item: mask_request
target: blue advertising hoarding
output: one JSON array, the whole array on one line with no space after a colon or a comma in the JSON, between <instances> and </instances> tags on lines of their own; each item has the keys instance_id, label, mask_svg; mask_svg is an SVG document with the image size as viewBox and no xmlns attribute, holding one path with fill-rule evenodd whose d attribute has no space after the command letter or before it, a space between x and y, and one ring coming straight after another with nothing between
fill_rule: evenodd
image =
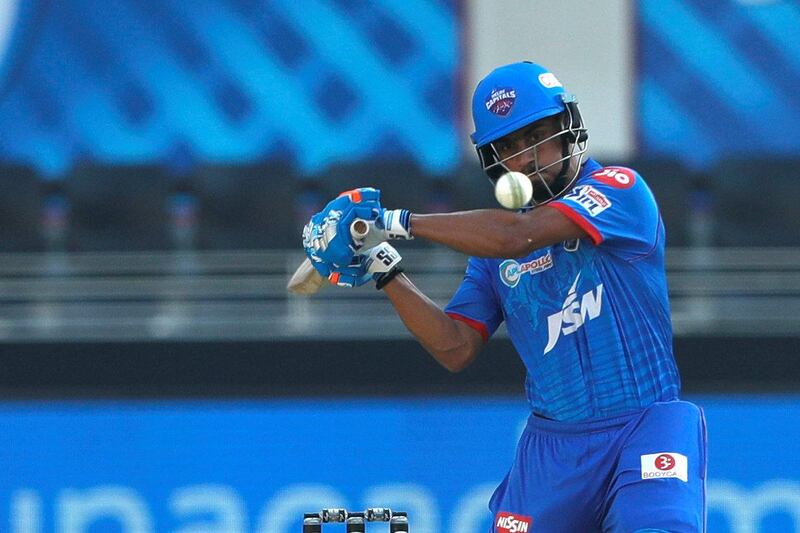
<instances>
[{"instance_id":1,"label":"blue advertising hoarding","mask_svg":"<svg viewBox=\"0 0 800 533\"><path fill-rule=\"evenodd\" d=\"M356 508L386 506L409 511L414 533L484 533L491 523L486 501L510 464L527 411L522 400L474 397L457 399L99 402L10 402L0 405L0 530L14 533L77 532L289 532L300 531L302 513L330 506ZM796 453L800 435L800 397L763 397L745 398L695 397L706 411L710 436L709 491L709 532L800 532L800 461Z\"/></svg>"},{"instance_id":2,"label":"blue advertising hoarding","mask_svg":"<svg viewBox=\"0 0 800 533\"><path fill-rule=\"evenodd\" d=\"M800 118L800 95L797 90L800 77L800 7L795 0L640 0L637 4L638 26L637 42L640 146L643 156L677 157L693 167L706 168L726 157L795 157L800 147L797 136L779 136L775 132L788 131Z\"/></svg>"},{"instance_id":3,"label":"blue advertising hoarding","mask_svg":"<svg viewBox=\"0 0 800 533\"><path fill-rule=\"evenodd\" d=\"M278 0L166 2L142 2L134 0L76 0L68 2L2 0L20 8L3 10L12 24L0 50L0 160L28 164L45 176L62 177L77 163L134 164L166 162L186 152L201 162L246 163L272 158L289 158L302 173L320 173L336 162L352 163L378 157L412 161L430 173L452 172L459 160L456 105L459 52L457 11L454 2L403 1L339 2Z\"/></svg>"}]
</instances>

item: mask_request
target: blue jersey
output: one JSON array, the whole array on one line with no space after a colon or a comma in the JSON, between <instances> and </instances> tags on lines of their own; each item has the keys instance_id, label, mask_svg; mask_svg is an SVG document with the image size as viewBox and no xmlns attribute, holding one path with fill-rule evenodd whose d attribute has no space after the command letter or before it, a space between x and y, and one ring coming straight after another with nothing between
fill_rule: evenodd
<instances>
[{"instance_id":1,"label":"blue jersey","mask_svg":"<svg viewBox=\"0 0 800 533\"><path fill-rule=\"evenodd\" d=\"M664 263L665 231L654 197L643 179L635 171L621 167L603 167L589 159L570 193L542 208L556 208L583 229L589 237L541 248L522 258L504 259L470 258L464 280L444 311L480 331L486 340L504 320L510 337L527 370L526 394L534 413L553 419L574 421L610 417L641 409L655 402L679 398L680 381L672 352L672 333Z\"/></svg>"}]
</instances>

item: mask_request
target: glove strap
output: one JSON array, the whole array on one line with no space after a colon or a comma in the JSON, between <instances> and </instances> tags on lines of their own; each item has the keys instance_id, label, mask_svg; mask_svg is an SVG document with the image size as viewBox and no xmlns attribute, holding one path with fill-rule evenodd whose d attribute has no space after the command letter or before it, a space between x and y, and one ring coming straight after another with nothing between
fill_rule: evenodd
<instances>
[{"instance_id":1,"label":"glove strap","mask_svg":"<svg viewBox=\"0 0 800 533\"><path fill-rule=\"evenodd\" d=\"M396 266L388 272L376 275L375 278L376 283L374 287L378 290L384 289L385 285L387 284L399 274L405 271L401 266Z\"/></svg>"}]
</instances>

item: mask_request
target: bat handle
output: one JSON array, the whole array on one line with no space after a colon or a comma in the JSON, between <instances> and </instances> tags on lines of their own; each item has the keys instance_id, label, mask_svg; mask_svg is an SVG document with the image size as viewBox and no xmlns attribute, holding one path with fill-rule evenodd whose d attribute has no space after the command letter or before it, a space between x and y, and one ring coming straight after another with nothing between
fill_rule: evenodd
<instances>
[{"instance_id":1,"label":"bat handle","mask_svg":"<svg viewBox=\"0 0 800 533\"><path fill-rule=\"evenodd\" d=\"M320 275L313 266L307 257L291 277L287 285L287 290L294 294L312 294L316 292L324 285L327 280ZM365 240L370 233L372 222L357 218L350 224L350 232L353 239L363 248L365 245Z\"/></svg>"},{"instance_id":2,"label":"bat handle","mask_svg":"<svg viewBox=\"0 0 800 533\"><path fill-rule=\"evenodd\" d=\"M369 233L370 228L368 222L363 219L357 218L350 224L350 233L354 240L359 241L363 241Z\"/></svg>"}]
</instances>

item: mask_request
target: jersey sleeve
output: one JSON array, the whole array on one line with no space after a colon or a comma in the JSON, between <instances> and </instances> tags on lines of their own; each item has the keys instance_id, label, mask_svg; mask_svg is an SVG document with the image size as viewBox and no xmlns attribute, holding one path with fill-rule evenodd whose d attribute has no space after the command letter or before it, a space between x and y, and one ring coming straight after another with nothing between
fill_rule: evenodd
<instances>
[{"instance_id":1,"label":"jersey sleeve","mask_svg":"<svg viewBox=\"0 0 800 533\"><path fill-rule=\"evenodd\" d=\"M465 323L480 333L485 343L503 321L502 311L492 283L488 268L485 261L477 258L470 258L464 278L451 300L445 308L445 313L452 318Z\"/></svg>"},{"instance_id":2,"label":"jersey sleeve","mask_svg":"<svg viewBox=\"0 0 800 533\"><path fill-rule=\"evenodd\" d=\"M558 210L583 229L597 246L601 244L623 255L639 255L649 253L657 243L663 230L657 205L651 191L639 174L630 169L622 167L606 167L596 171L585 179L581 179L570 193L548 205Z\"/></svg>"}]
</instances>

